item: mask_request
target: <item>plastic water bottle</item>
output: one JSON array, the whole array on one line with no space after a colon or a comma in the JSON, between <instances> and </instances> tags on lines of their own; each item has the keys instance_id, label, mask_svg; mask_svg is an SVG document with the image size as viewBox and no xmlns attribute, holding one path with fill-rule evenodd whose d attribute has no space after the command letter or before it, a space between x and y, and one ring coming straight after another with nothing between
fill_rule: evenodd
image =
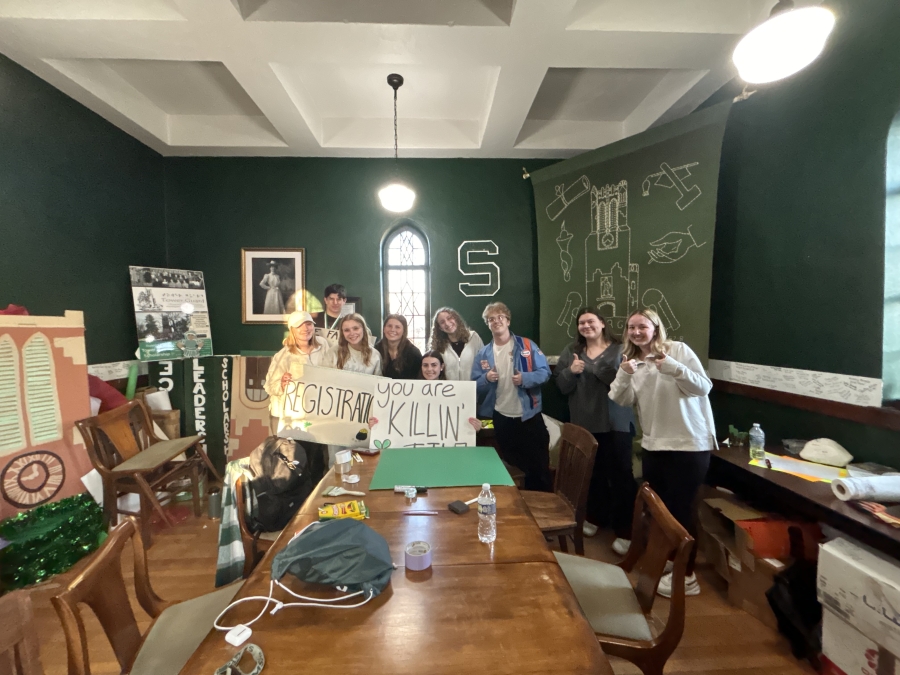
<instances>
[{"instance_id":1,"label":"plastic water bottle","mask_svg":"<svg viewBox=\"0 0 900 675\"><path fill-rule=\"evenodd\" d=\"M749 433L749 438L750 456L751 460L765 460L765 434L758 423L754 423Z\"/></svg>"},{"instance_id":2,"label":"plastic water bottle","mask_svg":"<svg viewBox=\"0 0 900 675\"><path fill-rule=\"evenodd\" d=\"M478 512L479 516L478 531L478 537L481 542L486 543L491 543L495 541L496 537L496 498L491 489L490 484L484 483L481 491L478 497Z\"/></svg>"}]
</instances>

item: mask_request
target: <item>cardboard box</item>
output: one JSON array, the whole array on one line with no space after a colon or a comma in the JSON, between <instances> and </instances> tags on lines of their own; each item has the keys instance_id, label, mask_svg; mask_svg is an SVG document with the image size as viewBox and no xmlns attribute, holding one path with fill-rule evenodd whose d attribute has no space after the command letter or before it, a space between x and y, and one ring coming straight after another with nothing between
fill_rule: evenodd
<instances>
[{"instance_id":1,"label":"cardboard box","mask_svg":"<svg viewBox=\"0 0 900 675\"><path fill-rule=\"evenodd\" d=\"M739 573L742 568L741 551L746 550L749 537L737 524L738 522L764 518L765 514L750 508L732 496L723 494L720 496L704 499L699 506L698 516L702 535L700 544L706 558L723 578L730 580L732 574Z\"/></svg>"},{"instance_id":2,"label":"cardboard box","mask_svg":"<svg viewBox=\"0 0 900 675\"><path fill-rule=\"evenodd\" d=\"M788 567L791 562L774 559L758 559L753 569L743 564L740 571L733 571L728 587L728 598L733 605L743 610L771 628L777 630L777 620L766 597L766 593L774 584L774 576Z\"/></svg>"},{"instance_id":3,"label":"cardboard box","mask_svg":"<svg viewBox=\"0 0 900 675\"><path fill-rule=\"evenodd\" d=\"M818 564L817 595L823 606L871 640L895 654L900 654L900 568L896 561L880 553L839 538L821 546Z\"/></svg>"},{"instance_id":4,"label":"cardboard box","mask_svg":"<svg viewBox=\"0 0 900 675\"><path fill-rule=\"evenodd\" d=\"M826 609L823 613L822 639L823 651L823 674L828 675L874 675L884 673L894 673L897 668L897 659L891 652L854 628Z\"/></svg>"}]
</instances>

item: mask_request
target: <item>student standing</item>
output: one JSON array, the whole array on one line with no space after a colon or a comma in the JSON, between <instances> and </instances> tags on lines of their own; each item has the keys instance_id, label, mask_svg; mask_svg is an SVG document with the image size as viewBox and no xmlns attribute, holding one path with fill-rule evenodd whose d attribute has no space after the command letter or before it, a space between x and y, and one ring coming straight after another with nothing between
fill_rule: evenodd
<instances>
[{"instance_id":1,"label":"student standing","mask_svg":"<svg viewBox=\"0 0 900 675\"><path fill-rule=\"evenodd\" d=\"M287 385L302 373L302 366L307 364L323 367L335 367L335 358L327 341L315 335L315 329L312 316L306 311L298 311L290 314L288 318L288 334L283 341L284 347L272 358L263 387L269 395L270 425L272 434L277 433L279 421L283 415L284 395Z\"/></svg>"},{"instance_id":2,"label":"student standing","mask_svg":"<svg viewBox=\"0 0 900 675\"><path fill-rule=\"evenodd\" d=\"M343 309L347 299L346 290L344 286L340 284L331 284L325 288L323 295L323 299L325 306L325 311L317 314L315 318L315 327L322 328L328 330L340 330L341 316Z\"/></svg>"},{"instance_id":3,"label":"student standing","mask_svg":"<svg viewBox=\"0 0 900 675\"><path fill-rule=\"evenodd\" d=\"M511 312L503 302L488 304L482 315L492 334L492 341L480 350L472 367L471 378L476 381L480 416L493 419L496 441L504 458L525 472L525 489L548 491L552 489L549 467L549 436L541 414L541 385L550 378L550 370L544 355L535 342L510 333Z\"/></svg>"},{"instance_id":4,"label":"student standing","mask_svg":"<svg viewBox=\"0 0 900 675\"><path fill-rule=\"evenodd\" d=\"M667 340L665 329L655 311L647 309L631 313L628 319L623 347L623 359L611 388L610 398L621 405L636 405L642 429L643 477L658 494L672 514L696 539L697 531L693 518L693 503L709 467L711 451L717 447L712 409L708 397L712 384L696 354L685 343ZM694 570L697 549L695 543L688 566L685 587L686 595L697 595L700 591ZM660 582L658 592L665 597L671 597L672 575L669 571Z\"/></svg>"},{"instance_id":5,"label":"student standing","mask_svg":"<svg viewBox=\"0 0 900 675\"><path fill-rule=\"evenodd\" d=\"M430 350L425 353L422 357L421 366L421 370L418 379L427 380L447 380L445 373L445 364L442 356L438 351Z\"/></svg>"},{"instance_id":6,"label":"student standing","mask_svg":"<svg viewBox=\"0 0 900 675\"><path fill-rule=\"evenodd\" d=\"M434 316L431 338L431 349L441 354L444 362L446 379L453 380L469 380L475 358L484 345L478 333L470 329L466 323L456 310L448 307L439 308Z\"/></svg>"},{"instance_id":7,"label":"student standing","mask_svg":"<svg viewBox=\"0 0 900 675\"><path fill-rule=\"evenodd\" d=\"M634 502L637 488L632 469L632 440L634 433L634 416L631 408L620 406L609 399L610 385L615 379L621 357L622 345L611 334L604 319L594 309L586 308L579 311L576 318L578 334L576 341L562 350L555 371L555 381L561 392L568 397L571 422L588 430L597 439L598 447L590 485L584 531L587 536L593 536L604 516L604 506L608 505L610 522L616 536L612 548L617 553L625 556L630 545Z\"/></svg>"},{"instance_id":8,"label":"student standing","mask_svg":"<svg viewBox=\"0 0 900 675\"><path fill-rule=\"evenodd\" d=\"M383 324L382 337L374 346L381 358L383 376L395 379L415 379L419 377L422 359L421 351L408 339L408 322L404 316L397 314L389 314Z\"/></svg>"},{"instance_id":9,"label":"student standing","mask_svg":"<svg viewBox=\"0 0 900 675\"><path fill-rule=\"evenodd\" d=\"M367 374L382 375L382 366L380 354L370 346L368 339L369 332L366 322L361 315L355 313L344 316L341 322L339 340L336 355L336 365L338 369Z\"/></svg>"}]
</instances>

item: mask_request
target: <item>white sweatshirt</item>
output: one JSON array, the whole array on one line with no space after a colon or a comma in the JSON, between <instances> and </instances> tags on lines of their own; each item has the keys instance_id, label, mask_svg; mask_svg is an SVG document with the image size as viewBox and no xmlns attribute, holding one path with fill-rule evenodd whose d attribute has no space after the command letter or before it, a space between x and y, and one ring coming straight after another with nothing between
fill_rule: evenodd
<instances>
[{"instance_id":1,"label":"white sweatshirt","mask_svg":"<svg viewBox=\"0 0 900 675\"><path fill-rule=\"evenodd\" d=\"M278 351L271 361L264 384L264 388L270 396L269 410L272 415L281 417L284 404L284 392L281 385L282 376L289 371L295 380L300 377L302 371L301 366L307 364L322 367L334 367L336 358L333 350L326 339L315 336L316 348L308 355L302 352L292 353L287 346Z\"/></svg>"},{"instance_id":2,"label":"white sweatshirt","mask_svg":"<svg viewBox=\"0 0 900 675\"><path fill-rule=\"evenodd\" d=\"M364 363L362 352L351 347L349 350L349 358L342 368L342 370L366 374L382 376L382 366L380 353L376 350L372 349L368 366Z\"/></svg>"},{"instance_id":3,"label":"white sweatshirt","mask_svg":"<svg viewBox=\"0 0 900 675\"><path fill-rule=\"evenodd\" d=\"M668 354L660 370L651 362L640 365L632 376L620 367L610 389L610 398L621 406L634 405L638 414L643 434L641 445L645 450L708 451L717 448L712 410L708 397L712 384L696 354L685 343L673 341Z\"/></svg>"},{"instance_id":4,"label":"white sweatshirt","mask_svg":"<svg viewBox=\"0 0 900 675\"><path fill-rule=\"evenodd\" d=\"M442 355L445 365L445 376L447 380L466 381L470 381L472 368L475 358L478 353L484 346L483 342L478 333L470 330L469 339L464 347L460 356L457 355L452 346L448 344Z\"/></svg>"}]
</instances>

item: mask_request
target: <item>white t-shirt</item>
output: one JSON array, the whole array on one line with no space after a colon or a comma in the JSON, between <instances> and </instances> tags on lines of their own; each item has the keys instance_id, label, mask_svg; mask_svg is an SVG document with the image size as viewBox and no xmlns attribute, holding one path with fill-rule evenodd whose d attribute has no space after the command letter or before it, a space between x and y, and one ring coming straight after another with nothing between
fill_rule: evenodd
<instances>
[{"instance_id":1,"label":"white t-shirt","mask_svg":"<svg viewBox=\"0 0 900 675\"><path fill-rule=\"evenodd\" d=\"M504 346L498 346L495 342L493 349L495 368L498 374L497 389L495 405L495 410L506 417L521 417L523 412L521 402L518 395L518 388L512 382L513 373L512 354L513 341L511 338Z\"/></svg>"}]
</instances>

